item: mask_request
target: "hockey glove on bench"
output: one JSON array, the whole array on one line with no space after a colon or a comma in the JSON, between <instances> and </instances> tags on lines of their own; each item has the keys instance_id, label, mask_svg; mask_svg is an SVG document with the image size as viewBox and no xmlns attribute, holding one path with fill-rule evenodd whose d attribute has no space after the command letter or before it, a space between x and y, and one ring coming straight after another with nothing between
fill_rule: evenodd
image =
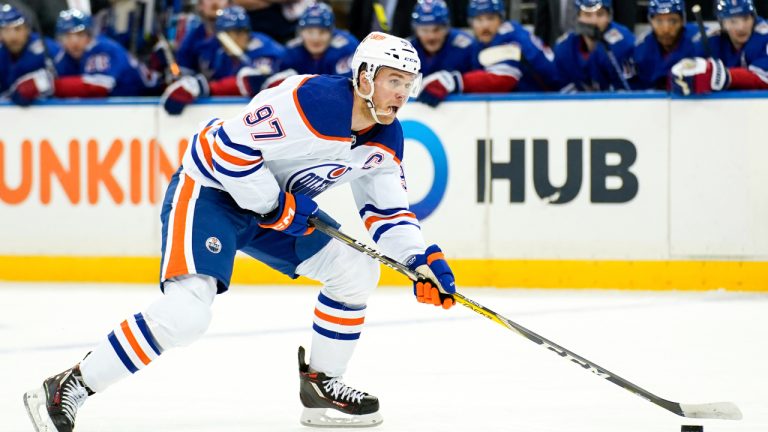
<instances>
[{"instance_id":1,"label":"hockey glove on bench","mask_svg":"<svg viewBox=\"0 0 768 432\"><path fill-rule=\"evenodd\" d=\"M445 310L450 308L456 303L451 294L455 294L455 278L440 248L436 245L432 245L426 249L425 253L412 256L407 262L408 269L421 273L427 279L414 282L414 294L419 302L442 306Z\"/></svg>"}]
</instances>

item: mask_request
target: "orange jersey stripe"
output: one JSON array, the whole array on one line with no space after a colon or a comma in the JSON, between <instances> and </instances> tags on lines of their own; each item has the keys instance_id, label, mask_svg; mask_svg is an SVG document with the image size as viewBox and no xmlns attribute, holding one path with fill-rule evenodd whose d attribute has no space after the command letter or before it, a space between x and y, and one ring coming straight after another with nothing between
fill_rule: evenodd
<instances>
[{"instance_id":1,"label":"orange jersey stripe","mask_svg":"<svg viewBox=\"0 0 768 432\"><path fill-rule=\"evenodd\" d=\"M441 259L445 260L444 254L441 252L434 252L427 257L427 264L430 265L435 261Z\"/></svg>"},{"instance_id":2,"label":"orange jersey stripe","mask_svg":"<svg viewBox=\"0 0 768 432\"><path fill-rule=\"evenodd\" d=\"M399 165L401 164L401 160L397 157L395 151L388 147L383 144L375 142L368 142L364 145L369 145L377 147L390 154L393 158L395 162Z\"/></svg>"},{"instance_id":3,"label":"orange jersey stripe","mask_svg":"<svg viewBox=\"0 0 768 432\"><path fill-rule=\"evenodd\" d=\"M124 334L130 345L143 363L147 365L152 361L145 353L142 349L132 332L126 320L121 323L121 328Z\"/></svg>"},{"instance_id":4,"label":"orange jersey stripe","mask_svg":"<svg viewBox=\"0 0 768 432\"><path fill-rule=\"evenodd\" d=\"M213 148L217 156L223 160L229 163L237 166L241 166L245 167L254 165L260 162L262 160L261 156L254 160L246 160L229 154L223 151L219 146L215 139L213 142Z\"/></svg>"},{"instance_id":5,"label":"orange jersey stripe","mask_svg":"<svg viewBox=\"0 0 768 432\"><path fill-rule=\"evenodd\" d=\"M300 104L298 97L298 89L308 80L316 76L314 74L313 76L305 77L298 86L294 89L293 94L294 103L299 114L303 122L308 129L316 136L323 139L337 141L347 141L351 142L351 137L337 137L329 136L322 134L315 129L308 120Z\"/></svg>"},{"instance_id":6,"label":"orange jersey stripe","mask_svg":"<svg viewBox=\"0 0 768 432\"><path fill-rule=\"evenodd\" d=\"M203 152L204 157L209 167L213 170L212 158L211 147L206 135L211 128L215 126L220 126L221 122L212 125L205 128L198 134L200 146Z\"/></svg>"},{"instance_id":7,"label":"orange jersey stripe","mask_svg":"<svg viewBox=\"0 0 768 432\"><path fill-rule=\"evenodd\" d=\"M409 217L416 218L415 214L409 212L405 212L407 213L402 213L390 216L385 217L373 216L366 218L365 223L366 229L370 230L371 226L375 223L379 221L385 220L389 220L400 217Z\"/></svg>"},{"instance_id":8,"label":"orange jersey stripe","mask_svg":"<svg viewBox=\"0 0 768 432\"><path fill-rule=\"evenodd\" d=\"M320 318L326 321L331 323L350 326L361 325L364 323L365 317L357 318L342 318L329 315L323 312L316 308L315 311L315 315Z\"/></svg>"},{"instance_id":9,"label":"orange jersey stripe","mask_svg":"<svg viewBox=\"0 0 768 432\"><path fill-rule=\"evenodd\" d=\"M184 180L178 199L174 204L174 221L172 229L172 244L168 259L169 260L166 272L163 278L167 279L188 273L184 247L187 212L190 198L191 198L195 185L194 181L189 177L182 173Z\"/></svg>"}]
</instances>

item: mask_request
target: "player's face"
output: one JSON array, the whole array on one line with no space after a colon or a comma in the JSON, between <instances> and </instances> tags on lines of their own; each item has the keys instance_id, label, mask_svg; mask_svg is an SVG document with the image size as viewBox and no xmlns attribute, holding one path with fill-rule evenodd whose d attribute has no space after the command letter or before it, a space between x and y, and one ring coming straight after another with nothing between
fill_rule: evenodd
<instances>
[{"instance_id":1,"label":"player's face","mask_svg":"<svg viewBox=\"0 0 768 432\"><path fill-rule=\"evenodd\" d=\"M23 50L26 45L29 38L30 30L25 24L20 24L15 26L7 26L0 28L0 41L12 54L17 55Z\"/></svg>"},{"instance_id":2,"label":"player's face","mask_svg":"<svg viewBox=\"0 0 768 432\"><path fill-rule=\"evenodd\" d=\"M416 75L387 67L383 67L379 71L374 80L375 90L373 97L373 101L380 122L384 124L390 124L394 121L398 111L402 108L407 101L412 89ZM363 93L369 90L362 88Z\"/></svg>"},{"instance_id":3,"label":"player's face","mask_svg":"<svg viewBox=\"0 0 768 432\"><path fill-rule=\"evenodd\" d=\"M199 0L198 7L199 13L204 19L211 20L215 20L217 15L218 11L225 8L229 5L229 0Z\"/></svg>"},{"instance_id":4,"label":"player's face","mask_svg":"<svg viewBox=\"0 0 768 432\"><path fill-rule=\"evenodd\" d=\"M610 24L612 20L611 15L609 10L603 7L595 11L590 11L580 10L578 13L578 21L586 24L595 25L602 33L606 30Z\"/></svg>"},{"instance_id":5,"label":"player's face","mask_svg":"<svg viewBox=\"0 0 768 432\"><path fill-rule=\"evenodd\" d=\"M727 18L723 20L723 27L727 33L732 42L737 45L744 45L750 38L753 30L754 22L754 17L751 15L747 15L743 16L738 16Z\"/></svg>"},{"instance_id":6,"label":"player's face","mask_svg":"<svg viewBox=\"0 0 768 432\"><path fill-rule=\"evenodd\" d=\"M415 27L415 34L427 53L432 54L437 53L442 47L448 34L448 27L443 25L421 25Z\"/></svg>"},{"instance_id":7,"label":"player's face","mask_svg":"<svg viewBox=\"0 0 768 432\"><path fill-rule=\"evenodd\" d=\"M669 50L676 44L683 28L683 21L681 15L674 13L667 13L653 16L650 21L654 34L659 43L664 49Z\"/></svg>"},{"instance_id":8,"label":"player's face","mask_svg":"<svg viewBox=\"0 0 768 432\"><path fill-rule=\"evenodd\" d=\"M306 49L312 56L317 57L321 56L328 48L330 44L332 34L330 29L315 27L309 27L301 29L300 36L302 38L303 44Z\"/></svg>"},{"instance_id":9,"label":"player's face","mask_svg":"<svg viewBox=\"0 0 768 432\"><path fill-rule=\"evenodd\" d=\"M250 41L250 32L245 29L236 29L232 30L225 31L232 39L241 49L241 50L246 51Z\"/></svg>"},{"instance_id":10,"label":"player's face","mask_svg":"<svg viewBox=\"0 0 768 432\"><path fill-rule=\"evenodd\" d=\"M60 37L61 44L65 51L73 58L78 59L82 57L92 39L90 35L85 31L79 31L81 32L67 33Z\"/></svg>"},{"instance_id":11,"label":"player's face","mask_svg":"<svg viewBox=\"0 0 768 432\"><path fill-rule=\"evenodd\" d=\"M501 17L497 14L481 14L471 19L470 23L475 36L481 43L486 44L490 42L495 36L502 23Z\"/></svg>"}]
</instances>

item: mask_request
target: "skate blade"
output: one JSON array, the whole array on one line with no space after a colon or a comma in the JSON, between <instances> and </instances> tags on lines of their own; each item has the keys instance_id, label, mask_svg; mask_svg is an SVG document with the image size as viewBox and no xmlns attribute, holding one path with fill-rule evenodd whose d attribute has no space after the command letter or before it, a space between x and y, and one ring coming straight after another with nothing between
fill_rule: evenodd
<instances>
[{"instance_id":1,"label":"skate blade","mask_svg":"<svg viewBox=\"0 0 768 432\"><path fill-rule=\"evenodd\" d=\"M343 413L333 409L319 408L304 408L300 421L305 426L314 427L361 428L378 426L383 422L383 418L379 412L363 415L351 415Z\"/></svg>"},{"instance_id":2,"label":"skate blade","mask_svg":"<svg viewBox=\"0 0 768 432\"><path fill-rule=\"evenodd\" d=\"M47 411L45 391L43 387L26 392L23 397L26 410L37 432L57 432L57 429L53 423Z\"/></svg>"}]
</instances>

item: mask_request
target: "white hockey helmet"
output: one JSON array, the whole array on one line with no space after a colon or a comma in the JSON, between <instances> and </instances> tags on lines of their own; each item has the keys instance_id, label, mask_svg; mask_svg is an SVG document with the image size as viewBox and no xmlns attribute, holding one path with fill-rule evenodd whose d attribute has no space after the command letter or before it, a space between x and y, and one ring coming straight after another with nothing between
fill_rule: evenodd
<instances>
[{"instance_id":1,"label":"white hockey helmet","mask_svg":"<svg viewBox=\"0 0 768 432\"><path fill-rule=\"evenodd\" d=\"M416 51L412 44L406 40L389 34L378 32L372 32L359 44L352 58L351 65L354 85L357 89L360 67L365 64L366 77L372 81L380 67L384 66L410 73L416 75L411 92L411 97L416 97L420 90L420 60Z\"/></svg>"}]
</instances>

